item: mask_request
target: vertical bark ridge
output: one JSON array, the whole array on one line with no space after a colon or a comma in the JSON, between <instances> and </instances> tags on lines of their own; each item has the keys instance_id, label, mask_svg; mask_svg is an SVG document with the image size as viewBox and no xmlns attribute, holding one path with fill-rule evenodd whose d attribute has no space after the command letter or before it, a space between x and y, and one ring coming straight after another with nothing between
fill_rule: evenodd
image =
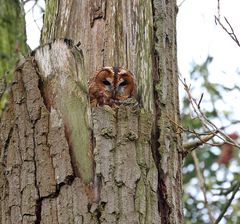
<instances>
[{"instance_id":1,"label":"vertical bark ridge","mask_svg":"<svg viewBox=\"0 0 240 224\"><path fill-rule=\"evenodd\" d=\"M154 51L154 58L153 62L155 67L154 74L154 82L156 114L155 141L155 147L158 150L157 157L159 173L159 193L160 191L159 207L163 224L164 223L181 223L183 219L181 199L182 192L181 189L182 184L181 172L182 159L178 152L180 145L180 137L176 134L174 126L171 120L177 123L179 122L178 95L178 81L176 55L176 1L163 1L153 0L154 30L155 30L154 35L155 42ZM171 101L168 99L174 99Z\"/></svg>"},{"instance_id":2,"label":"vertical bark ridge","mask_svg":"<svg viewBox=\"0 0 240 224\"><path fill-rule=\"evenodd\" d=\"M100 223L160 223L160 217L158 212L157 191L157 170L151 152L150 143L152 122L149 115L133 106L122 106L116 110L107 107L101 108L93 108L93 128L96 144L94 151L94 157L96 164L96 174L101 182L100 200L98 207L100 214Z\"/></svg>"}]
</instances>

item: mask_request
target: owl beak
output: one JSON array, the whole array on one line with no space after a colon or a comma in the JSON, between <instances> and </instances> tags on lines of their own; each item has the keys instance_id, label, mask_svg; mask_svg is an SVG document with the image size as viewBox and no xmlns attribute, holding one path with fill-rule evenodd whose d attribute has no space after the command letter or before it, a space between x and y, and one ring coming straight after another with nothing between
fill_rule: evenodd
<instances>
[{"instance_id":1,"label":"owl beak","mask_svg":"<svg viewBox=\"0 0 240 224\"><path fill-rule=\"evenodd\" d=\"M112 92L113 96L114 98L116 94L116 89L114 88Z\"/></svg>"}]
</instances>

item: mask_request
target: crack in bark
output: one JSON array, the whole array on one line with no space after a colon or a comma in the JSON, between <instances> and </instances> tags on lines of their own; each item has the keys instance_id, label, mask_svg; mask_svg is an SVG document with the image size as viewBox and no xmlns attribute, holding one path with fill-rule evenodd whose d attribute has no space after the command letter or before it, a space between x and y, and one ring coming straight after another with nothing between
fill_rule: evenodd
<instances>
[{"instance_id":1,"label":"crack in bark","mask_svg":"<svg viewBox=\"0 0 240 224\"><path fill-rule=\"evenodd\" d=\"M34 171L34 176L35 180L34 181L35 187L37 191L38 199L36 201L36 207L35 211L36 219L35 224L40 224L41 220L41 203L39 203L40 195L40 190L38 186L37 179L37 172L36 155L36 149L35 132L35 127L33 127L33 155Z\"/></svg>"},{"instance_id":2,"label":"crack in bark","mask_svg":"<svg viewBox=\"0 0 240 224\"><path fill-rule=\"evenodd\" d=\"M94 25L95 20L101 19L105 19L106 18L106 14L107 2L106 0L101 0L99 3L99 0L95 0L94 2L94 0L90 2L90 26L93 27Z\"/></svg>"},{"instance_id":3,"label":"crack in bark","mask_svg":"<svg viewBox=\"0 0 240 224\"><path fill-rule=\"evenodd\" d=\"M35 126L33 126L33 155L34 171L34 184L37 191L38 199L36 201L36 206L35 211L36 219L35 224L40 224L41 222L41 208L42 204L40 198L40 191L37 181L37 170L36 153L36 148L35 131Z\"/></svg>"},{"instance_id":4,"label":"crack in bark","mask_svg":"<svg viewBox=\"0 0 240 224\"><path fill-rule=\"evenodd\" d=\"M38 86L38 87L40 91L41 96L43 100L43 102L46 108L50 113L51 110L51 106L47 100L47 98L45 94L44 87L44 83L39 77ZM39 74L38 76L40 77Z\"/></svg>"},{"instance_id":5,"label":"crack in bark","mask_svg":"<svg viewBox=\"0 0 240 224\"><path fill-rule=\"evenodd\" d=\"M42 203L44 199L53 198L57 198L59 196L61 189L62 186L67 185L65 184L72 185L70 184L74 181L73 180L71 177L69 180L72 180L68 183L63 183L63 182L61 183L56 185L56 188L55 192L53 192L47 196L41 197L40 196L38 200L37 198L36 205L36 214L37 220L36 218L35 224L40 224L41 222L41 215L42 207Z\"/></svg>"},{"instance_id":6,"label":"crack in bark","mask_svg":"<svg viewBox=\"0 0 240 224\"><path fill-rule=\"evenodd\" d=\"M42 197L39 196L39 197L36 202L36 218L37 218L35 222L35 224L40 224L41 222L41 218L42 204L43 200L50 198L57 198L59 195L61 191L61 188L66 185L71 185L73 182L75 178L76 177L71 176L67 176L65 179L65 182L61 182L60 184L56 184L56 188L55 191L50 194L46 196ZM38 190L39 192L39 189Z\"/></svg>"},{"instance_id":7,"label":"crack in bark","mask_svg":"<svg viewBox=\"0 0 240 224\"><path fill-rule=\"evenodd\" d=\"M41 119L41 112L39 116L39 117L32 122L33 126L33 155L34 171L34 175L35 179L34 181L35 187L37 191L38 198L36 201L36 206L35 211L36 219L35 224L40 224L41 222L41 216L42 204L42 200L40 196L40 191L37 180L37 166L36 149L36 131L35 126L37 122L37 121ZM38 74L38 69L37 67L33 65L33 66L35 69L35 71L38 76L38 86L41 96L43 99L44 104L48 110L47 104L45 103L45 99L43 91L43 83L41 83L41 79L39 73ZM27 111L28 115L31 121L28 109Z\"/></svg>"},{"instance_id":8,"label":"crack in bark","mask_svg":"<svg viewBox=\"0 0 240 224\"><path fill-rule=\"evenodd\" d=\"M9 132L8 135L8 136L3 147L3 149L1 153L0 162L3 166L4 164L4 160L5 154L9 145L10 141L12 137L13 131L13 127L11 127Z\"/></svg>"}]
</instances>

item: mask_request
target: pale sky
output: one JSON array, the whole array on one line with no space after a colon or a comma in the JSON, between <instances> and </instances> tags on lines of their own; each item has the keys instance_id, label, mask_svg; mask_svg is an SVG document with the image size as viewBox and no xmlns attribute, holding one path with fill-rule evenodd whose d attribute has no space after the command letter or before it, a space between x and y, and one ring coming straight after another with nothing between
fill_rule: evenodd
<instances>
[{"instance_id":1,"label":"pale sky","mask_svg":"<svg viewBox=\"0 0 240 224\"><path fill-rule=\"evenodd\" d=\"M189 64L193 61L197 63L202 63L206 58L208 54L214 57L213 66L214 64L214 69L213 73L218 73L223 71L232 73L239 67L240 49L233 41L223 30L220 26L215 24L214 16L218 14L217 5L218 0L185 0L179 9L179 12L177 18L178 56L179 68L182 73L188 73L190 68ZM224 20L224 16L228 19L240 41L240 0L220 0L220 13L223 22ZM221 79L223 75L218 75L218 80ZM178 4L182 2L182 0L178 0Z\"/></svg>"},{"instance_id":2,"label":"pale sky","mask_svg":"<svg viewBox=\"0 0 240 224\"><path fill-rule=\"evenodd\" d=\"M28 1L30 2L26 3L24 9L25 9L26 17L25 16L26 22L27 41L27 43L30 47L32 50L39 46L40 34L42 26L42 13L39 7L37 6L33 7L35 3L35 1ZM38 0L37 2L40 7L44 7L44 4L45 6L44 0Z\"/></svg>"}]
</instances>

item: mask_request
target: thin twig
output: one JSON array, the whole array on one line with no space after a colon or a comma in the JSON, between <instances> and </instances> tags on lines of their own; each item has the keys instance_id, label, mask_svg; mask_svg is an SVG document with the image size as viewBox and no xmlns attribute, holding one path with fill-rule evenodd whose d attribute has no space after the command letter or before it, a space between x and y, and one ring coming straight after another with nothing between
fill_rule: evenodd
<instances>
[{"instance_id":1,"label":"thin twig","mask_svg":"<svg viewBox=\"0 0 240 224\"><path fill-rule=\"evenodd\" d=\"M214 195L222 195L226 196L231 193L232 193L236 186L237 186L238 182L234 184L229 188L225 189L222 188L217 190L219 190L221 191L217 194Z\"/></svg>"},{"instance_id":2,"label":"thin twig","mask_svg":"<svg viewBox=\"0 0 240 224\"><path fill-rule=\"evenodd\" d=\"M200 137L199 139L189 142L183 144L184 151L186 152L190 152L202 145L206 143L208 141L212 139L216 134L210 133L212 134L207 135L203 137Z\"/></svg>"},{"instance_id":3,"label":"thin twig","mask_svg":"<svg viewBox=\"0 0 240 224\"><path fill-rule=\"evenodd\" d=\"M204 94L202 92L200 99L198 103L198 108L200 108L200 105L202 101L203 97Z\"/></svg>"},{"instance_id":4,"label":"thin twig","mask_svg":"<svg viewBox=\"0 0 240 224\"><path fill-rule=\"evenodd\" d=\"M228 28L225 27L220 20L220 19L215 16L215 22L219 24L223 29L231 38L240 48L240 43L235 33L233 28L230 23L225 16L224 18L230 29L230 30L229 32Z\"/></svg>"},{"instance_id":5,"label":"thin twig","mask_svg":"<svg viewBox=\"0 0 240 224\"><path fill-rule=\"evenodd\" d=\"M225 214L227 210L230 206L235 196L238 191L240 186L240 182L239 181L236 185L231 197L226 204L223 209L221 213L217 219L216 220L214 224L218 224L221 220Z\"/></svg>"},{"instance_id":6,"label":"thin twig","mask_svg":"<svg viewBox=\"0 0 240 224\"><path fill-rule=\"evenodd\" d=\"M179 7L183 6L181 5L187 0L182 0L181 4L180 2L178 6Z\"/></svg>"},{"instance_id":7,"label":"thin twig","mask_svg":"<svg viewBox=\"0 0 240 224\"><path fill-rule=\"evenodd\" d=\"M198 159L195 151L194 151L190 154L192 154L193 159L196 172L197 177L199 181L201 191L202 191L204 198L204 202L206 210L207 209L210 222L213 223L214 223L214 218L212 214L211 209L210 210L209 205L206 194L206 190L205 185L204 178L201 172L199 164L199 160Z\"/></svg>"},{"instance_id":8,"label":"thin twig","mask_svg":"<svg viewBox=\"0 0 240 224\"><path fill-rule=\"evenodd\" d=\"M220 20L220 0L216 0L218 1L217 7L218 11L218 17Z\"/></svg>"},{"instance_id":9,"label":"thin twig","mask_svg":"<svg viewBox=\"0 0 240 224\"><path fill-rule=\"evenodd\" d=\"M239 146L232 138L227 135L212 122L208 119L201 109L201 105L200 104L202 100L201 99L198 103L192 96L190 92L190 86L187 85L185 79L184 80L184 81L179 77L180 82L183 84L185 90L190 104L193 110L197 117L201 122L202 125L208 132L213 133L219 133L215 136L217 137L223 141L225 143L227 143L237 147L238 148L240 148L240 144ZM202 99L202 96L201 97Z\"/></svg>"}]
</instances>

